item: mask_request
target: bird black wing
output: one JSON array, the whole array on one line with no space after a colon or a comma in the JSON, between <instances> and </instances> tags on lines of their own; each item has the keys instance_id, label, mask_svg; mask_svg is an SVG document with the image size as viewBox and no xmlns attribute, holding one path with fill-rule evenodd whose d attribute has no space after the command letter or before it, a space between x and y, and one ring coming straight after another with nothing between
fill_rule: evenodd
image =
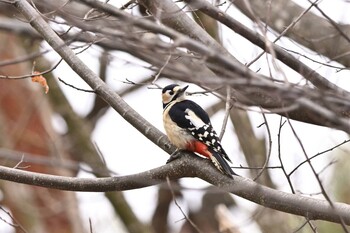
<instances>
[{"instance_id":1,"label":"bird black wing","mask_svg":"<svg viewBox=\"0 0 350 233\"><path fill-rule=\"evenodd\" d=\"M201 120L206 124L211 125L211 123L208 115L199 105L192 101L188 100L183 100L183 101L175 103L169 111L169 114L172 120L177 123L178 126L182 128L190 128L194 127L193 123L189 120L188 119L188 114L184 114L188 108L189 109L195 113L199 118Z\"/></svg>"},{"instance_id":2,"label":"bird black wing","mask_svg":"<svg viewBox=\"0 0 350 233\"><path fill-rule=\"evenodd\" d=\"M227 161L232 162L222 147L220 140L217 135L211 124L210 119L208 115L199 105L194 102L190 100L185 100L180 102L175 103L169 111L169 114L172 120L180 127L185 129L189 131L193 137L202 142L215 151L221 154Z\"/></svg>"}]
</instances>

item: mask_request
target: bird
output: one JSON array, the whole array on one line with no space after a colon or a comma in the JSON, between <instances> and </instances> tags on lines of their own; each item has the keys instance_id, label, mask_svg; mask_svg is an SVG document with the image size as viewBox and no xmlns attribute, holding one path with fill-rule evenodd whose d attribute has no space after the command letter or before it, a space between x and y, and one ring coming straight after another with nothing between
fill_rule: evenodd
<instances>
[{"instance_id":1,"label":"bird","mask_svg":"<svg viewBox=\"0 0 350 233\"><path fill-rule=\"evenodd\" d=\"M193 101L186 99L186 91L189 86L181 87L177 84L170 84L162 89L163 117L163 122L166 133L171 143L175 145L178 149L173 153L168 161L169 162L177 158L176 152L179 150L185 150L199 154L211 160L215 167L224 174L229 176L236 175L227 162L233 163L232 162L223 148L220 140L211 123L209 116L203 108Z\"/></svg>"}]
</instances>

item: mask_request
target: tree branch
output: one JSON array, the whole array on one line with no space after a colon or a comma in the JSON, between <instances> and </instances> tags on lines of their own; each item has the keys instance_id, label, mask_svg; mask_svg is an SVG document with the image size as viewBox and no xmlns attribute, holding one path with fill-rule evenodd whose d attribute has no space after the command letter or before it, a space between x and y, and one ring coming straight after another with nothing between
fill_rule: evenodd
<instances>
[{"instance_id":1,"label":"tree branch","mask_svg":"<svg viewBox=\"0 0 350 233\"><path fill-rule=\"evenodd\" d=\"M325 100L328 92L286 83L271 82L269 78L263 75L259 75L253 72L226 53L219 53L209 44L203 44L171 29L156 24L145 20L136 19L120 11L112 6L93 0L79 0L85 3L126 21L131 24L167 36L175 41L174 44L163 44L159 41L143 41L151 46L157 45L159 55L165 53L164 48L173 50L175 46L183 47L202 55L206 62L207 67L203 67L201 71L197 73L192 71L200 69L189 69L187 75L179 73L180 67L183 68L183 64L179 64L174 68L178 74L172 73L172 76L184 81L188 81L188 77L191 77L191 81L197 84L206 86L213 89L218 88L218 85L228 84L235 88L235 101L249 105L257 105L267 109L276 108L282 108L280 114L287 115L293 119L300 120L305 122L334 127L350 133L350 126L345 119L331 117L330 113L321 108L325 105L338 115L349 117L350 113L348 106L343 108L336 109L338 104L334 103L326 104ZM130 46L134 46L127 51L153 64L158 62L158 66L164 65L159 59L154 57L154 50L149 56L145 56L144 51L139 52L140 48L136 45L129 44L134 38L130 38L125 42ZM103 32L97 27L92 27L108 36L113 36L114 41L116 36L120 36L120 32L114 35L110 34L113 29ZM308 96L315 107L311 107L305 100L297 100L301 96ZM297 109L293 111L289 112L283 108L292 104L297 103ZM349 95L345 92L337 93L334 91L337 97L347 99ZM168 75L167 70L172 65L172 61L170 61L163 71L164 75ZM189 59L185 66L193 65L196 66L193 61ZM164 9L161 8L154 10L156 14L159 10L169 11L169 6ZM178 61L187 57L179 55L176 59ZM219 93L225 95L225 92L218 90ZM209 67L212 71L204 69ZM164 6L159 3L158 7ZM171 19L174 20L179 18L177 17ZM210 73L213 71L217 74Z\"/></svg>"},{"instance_id":2,"label":"tree branch","mask_svg":"<svg viewBox=\"0 0 350 233\"><path fill-rule=\"evenodd\" d=\"M57 176L23 171L0 166L0 179L26 184L56 189L71 191L96 192L122 191L142 188L166 182L168 176L172 180L184 177L198 177L226 191L266 207L289 213L306 217L311 220L324 220L339 223L339 216L343 219L346 224L350 225L350 206L342 203L333 203L337 213L330 207L327 201L278 191L258 184L246 178L235 176L231 178L223 175L211 164L209 160L197 157L192 154L182 153L181 157L166 165L150 170L136 174L118 177L98 178L78 178Z\"/></svg>"},{"instance_id":3,"label":"tree branch","mask_svg":"<svg viewBox=\"0 0 350 233\"><path fill-rule=\"evenodd\" d=\"M312 12L308 12L293 30L287 33L286 36L306 47L314 51L340 63L346 67L350 67L349 42L345 37L350 38L350 25L338 23L336 28L329 19L321 17ZM249 18L259 18L274 30L280 33L305 9L293 1L283 0L274 1L269 10L271 14L266 15L268 5L263 1L230 0L231 2ZM254 11L255 16L252 16L245 4L249 4ZM317 27L309 26L317 24ZM341 9L338 5L339 12Z\"/></svg>"},{"instance_id":4,"label":"tree branch","mask_svg":"<svg viewBox=\"0 0 350 233\"><path fill-rule=\"evenodd\" d=\"M327 92L321 92L314 89L297 85L274 82L263 75L259 75L249 70L243 65L228 56L218 53L213 49L189 38L171 29L147 20L143 20L120 11L112 6L91 0L81 0L100 10L120 19L112 22L122 21L124 24L135 26L165 35L174 40L176 44L166 43L157 39L148 40L138 36L131 36L135 33L129 30L122 33L114 28L102 27L96 25L92 27L92 21L84 22L84 30L95 29L97 33L103 33L104 41L99 43L127 52L139 58L161 68L164 64L163 56L168 57L170 49L173 52L176 45L185 47L190 50L198 52L206 61L206 65L197 57L176 50L177 58L171 59L163 71L163 75L185 81L189 81L200 85L204 85L210 88L215 89L225 84L231 85L235 90L234 97L238 104L242 104L252 106L257 106L274 111L276 108L280 110L280 114L287 115L291 118L297 120L310 123L334 127L350 133L350 127L340 116L347 118L350 116L350 108L347 101L340 100L339 98L348 99L347 95L336 94L336 99ZM111 96L105 96L104 100L114 101L111 105L122 107L124 103L121 98L117 99L110 98ZM316 107L311 108L303 101L296 100L301 95L308 96ZM337 114L336 118L332 117L323 110L320 116L319 106L325 106ZM128 121L136 118L143 119L141 117L130 112L130 114L126 114ZM80 74L90 74L82 70L77 63L68 62L76 69L80 68ZM145 125L133 123L139 127L135 127L144 133L143 128L149 127L149 123ZM92 87L97 84L101 86L102 83L100 79L99 82L86 82L94 84ZM52 37L45 35L46 40L51 41ZM208 67L209 67L220 75L215 75ZM287 107L291 105L295 106L292 110ZM145 49L144 46L149 46L153 49ZM104 88L104 92L107 93L109 88ZM114 31L118 33L117 35L109 33ZM118 112L125 112L120 107ZM70 18L66 14L61 17ZM156 51L159 56L153 56ZM92 77L82 77L89 80ZM154 52L154 46L158 49ZM143 47L140 47L141 40ZM222 90L218 90L223 95ZM115 92L111 95L115 97ZM75 17L75 21L79 20ZM301 89L304 90L302 94Z\"/></svg>"},{"instance_id":5,"label":"tree branch","mask_svg":"<svg viewBox=\"0 0 350 233\"><path fill-rule=\"evenodd\" d=\"M204 0L186 0L189 4L197 9L219 21L228 27L265 51L271 54L271 50L266 48L265 38L259 34L253 31L236 20L225 12L222 11L212 5L208 2ZM341 93L345 93L349 94L348 92L332 83L324 77L303 63L298 59L288 53L279 46L273 43L271 43L272 50L275 52L276 58L288 66L308 80L314 85L322 90L333 90Z\"/></svg>"}]
</instances>

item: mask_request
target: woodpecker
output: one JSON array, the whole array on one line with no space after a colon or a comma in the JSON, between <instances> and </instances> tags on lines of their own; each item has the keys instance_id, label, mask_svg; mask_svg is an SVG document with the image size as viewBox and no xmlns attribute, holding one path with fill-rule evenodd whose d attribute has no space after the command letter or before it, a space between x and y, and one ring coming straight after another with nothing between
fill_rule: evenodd
<instances>
[{"instance_id":1,"label":"woodpecker","mask_svg":"<svg viewBox=\"0 0 350 233\"><path fill-rule=\"evenodd\" d=\"M215 166L217 168L224 174L231 176L236 174L232 170L226 160L232 163L230 159L222 147L220 140L212 126L208 115L199 105L192 101L186 99L185 94L188 85L182 88L176 84L172 84L163 88L162 92L163 112L163 122L166 133L170 141L179 149L185 150L197 153L211 160ZM168 160L171 161L172 157Z\"/></svg>"}]
</instances>

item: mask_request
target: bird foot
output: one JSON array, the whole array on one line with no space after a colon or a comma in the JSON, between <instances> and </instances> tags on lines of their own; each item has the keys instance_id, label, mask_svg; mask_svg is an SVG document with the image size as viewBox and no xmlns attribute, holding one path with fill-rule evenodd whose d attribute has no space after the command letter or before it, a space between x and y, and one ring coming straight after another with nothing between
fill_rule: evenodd
<instances>
[{"instance_id":1,"label":"bird foot","mask_svg":"<svg viewBox=\"0 0 350 233\"><path fill-rule=\"evenodd\" d=\"M178 159L180 157L180 153L177 153L181 150L177 149L169 156L171 157L167 160L166 164L167 164L173 161L174 160Z\"/></svg>"}]
</instances>

